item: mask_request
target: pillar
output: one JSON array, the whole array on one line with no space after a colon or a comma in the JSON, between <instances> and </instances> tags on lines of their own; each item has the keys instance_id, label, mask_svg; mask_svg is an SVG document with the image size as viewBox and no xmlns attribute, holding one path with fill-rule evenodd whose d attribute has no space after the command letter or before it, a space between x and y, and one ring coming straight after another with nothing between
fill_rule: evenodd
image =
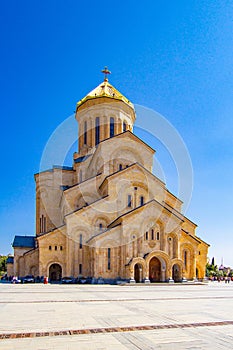
<instances>
[{"instance_id":1,"label":"pillar","mask_svg":"<svg viewBox=\"0 0 233 350\"><path fill-rule=\"evenodd\" d=\"M146 264L145 273L145 278L144 283L148 284L149 282L150 284L149 275L149 261L147 265Z\"/></svg>"},{"instance_id":2,"label":"pillar","mask_svg":"<svg viewBox=\"0 0 233 350\"><path fill-rule=\"evenodd\" d=\"M132 283L136 283L134 277L134 268L130 267L130 281L128 282Z\"/></svg>"}]
</instances>

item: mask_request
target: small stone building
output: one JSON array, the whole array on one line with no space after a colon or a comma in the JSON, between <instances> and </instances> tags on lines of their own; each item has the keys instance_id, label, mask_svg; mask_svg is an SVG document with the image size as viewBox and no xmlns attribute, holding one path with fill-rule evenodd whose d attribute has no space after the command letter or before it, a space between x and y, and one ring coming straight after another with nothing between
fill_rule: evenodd
<instances>
[{"instance_id":1,"label":"small stone building","mask_svg":"<svg viewBox=\"0 0 233 350\"><path fill-rule=\"evenodd\" d=\"M12 256L8 256L6 261L7 271L7 276L9 277L14 275L14 257Z\"/></svg>"},{"instance_id":2,"label":"small stone building","mask_svg":"<svg viewBox=\"0 0 233 350\"><path fill-rule=\"evenodd\" d=\"M14 251L14 274L21 277L28 274L49 276L50 280L58 280L63 276L88 276L96 280L100 278L109 281L120 279L142 282L157 282L189 280L205 277L205 267L207 259L208 244L195 235L196 224L182 214L182 201L166 189L166 184L152 173L153 161L155 150L134 134L133 129L136 116L133 104L108 82L107 77L103 82L77 103L75 116L78 123L78 153L74 153L72 167L58 166L35 175L36 189L36 235L28 237L16 236L13 243Z\"/></svg>"}]
</instances>

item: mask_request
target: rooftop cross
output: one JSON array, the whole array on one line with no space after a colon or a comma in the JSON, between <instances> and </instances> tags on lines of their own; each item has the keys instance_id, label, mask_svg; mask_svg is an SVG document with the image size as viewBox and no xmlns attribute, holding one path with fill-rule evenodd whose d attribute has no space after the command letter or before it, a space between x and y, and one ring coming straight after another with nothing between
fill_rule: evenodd
<instances>
[{"instance_id":1,"label":"rooftop cross","mask_svg":"<svg viewBox=\"0 0 233 350\"><path fill-rule=\"evenodd\" d=\"M112 73L108 70L107 66L105 66L105 68L101 71L105 76L104 77L104 81L106 81L107 83L108 79L108 75Z\"/></svg>"}]
</instances>

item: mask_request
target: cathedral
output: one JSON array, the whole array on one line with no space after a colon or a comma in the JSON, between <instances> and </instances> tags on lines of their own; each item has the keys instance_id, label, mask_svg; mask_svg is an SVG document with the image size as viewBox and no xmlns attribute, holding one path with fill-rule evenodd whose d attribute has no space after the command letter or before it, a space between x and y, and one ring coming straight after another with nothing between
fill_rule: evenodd
<instances>
[{"instance_id":1,"label":"cathedral","mask_svg":"<svg viewBox=\"0 0 233 350\"><path fill-rule=\"evenodd\" d=\"M13 243L14 257L8 267L14 275L22 277L29 274L36 276L48 276L51 281L59 281L63 276L89 277L93 283L114 283L121 280L133 283L168 282L179 282L204 278L209 245L196 235L196 224L182 214L182 201L168 190L165 183L152 173L155 150L132 132L136 117L134 105L112 85L108 81L109 72L106 67L103 71L105 77L103 82L77 103L75 117L78 123L78 152L74 152L72 166L54 166L50 169L35 174L36 192L36 236L15 236Z\"/></svg>"}]
</instances>

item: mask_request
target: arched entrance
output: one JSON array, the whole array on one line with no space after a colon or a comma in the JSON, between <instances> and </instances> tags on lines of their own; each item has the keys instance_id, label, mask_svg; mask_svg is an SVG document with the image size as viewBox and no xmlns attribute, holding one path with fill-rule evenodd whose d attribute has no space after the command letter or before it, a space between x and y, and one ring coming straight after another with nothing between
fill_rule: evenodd
<instances>
[{"instance_id":1,"label":"arched entrance","mask_svg":"<svg viewBox=\"0 0 233 350\"><path fill-rule=\"evenodd\" d=\"M141 283L142 281L142 265L137 263L136 265L135 263L134 270L134 278L136 283Z\"/></svg>"},{"instance_id":2,"label":"arched entrance","mask_svg":"<svg viewBox=\"0 0 233 350\"><path fill-rule=\"evenodd\" d=\"M161 263L159 259L155 257L154 257L150 260L149 265L149 278L151 282L159 282L161 279Z\"/></svg>"},{"instance_id":3,"label":"arched entrance","mask_svg":"<svg viewBox=\"0 0 233 350\"><path fill-rule=\"evenodd\" d=\"M181 275L180 266L178 264L174 264L172 268L172 277L175 283L176 282L180 282L181 280Z\"/></svg>"},{"instance_id":4,"label":"arched entrance","mask_svg":"<svg viewBox=\"0 0 233 350\"><path fill-rule=\"evenodd\" d=\"M49 269L49 277L50 281L60 281L60 280L62 276L62 267L60 265L56 263L57 264L52 264Z\"/></svg>"}]
</instances>

